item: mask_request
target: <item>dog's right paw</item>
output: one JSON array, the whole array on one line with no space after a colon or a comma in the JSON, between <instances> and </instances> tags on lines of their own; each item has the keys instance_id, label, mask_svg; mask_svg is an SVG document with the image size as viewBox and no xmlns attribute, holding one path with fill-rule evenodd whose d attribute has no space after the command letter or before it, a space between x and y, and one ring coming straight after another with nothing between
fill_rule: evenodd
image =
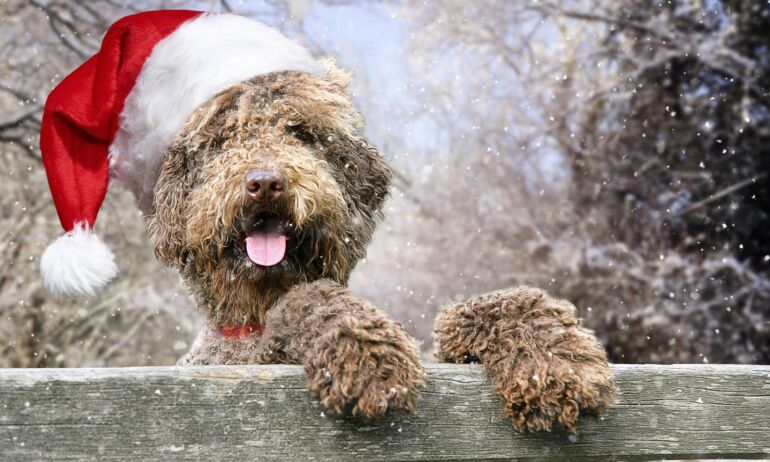
<instances>
[{"instance_id":1,"label":"dog's right paw","mask_svg":"<svg viewBox=\"0 0 770 462\"><path fill-rule=\"evenodd\" d=\"M317 339L304 361L308 387L312 394L320 399L321 403L332 413L369 419L384 415L389 411L400 410L414 412L416 400L423 382L424 371L419 359L419 351L400 325L387 319L371 319L349 316L341 323L341 327L328 332Z\"/></svg>"}]
</instances>

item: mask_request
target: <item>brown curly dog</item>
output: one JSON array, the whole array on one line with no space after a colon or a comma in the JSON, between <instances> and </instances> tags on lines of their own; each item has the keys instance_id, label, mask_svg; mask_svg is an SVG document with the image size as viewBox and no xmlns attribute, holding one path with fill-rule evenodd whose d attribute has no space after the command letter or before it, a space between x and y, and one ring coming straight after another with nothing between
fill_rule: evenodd
<instances>
[{"instance_id":1,"label":"brown curly dog","mask_svg":"<svg viewBox=\"0 0 770 462\"><path fill-rule=\"evenodd\" d=\"M378 153L360 135L360 117L351 105L346 90L349 77L328 63L326 77L290 71L262 75L222 91L191 115L164 158L152 208L145 217L157 258L179 270L209 322L180 364L225 364L284 363L305 365L309 389L332 411L370 418L395 408L413 411L424 375L416 345L401 326L344 287L352 268L363 257L388 190L391 174Z\"/></svg>"},{"instance_id":2,"label":"brown curly dog","mask_svg":"<svg viewBox=\"0 0 770 462\"><path fill-rule=\"evenodd\" d=\"M360 135L361 121L346 92L349 76L327 61L325 77L298 72L278 72L257 77L221 92L192 113L166 154L155 190L153 207L145 217L157 257L180 271L209 322L180 364L238 364L275 363L304 364L308 388L332 412L370 418L395 410L414 411L424 375L417 348L402 326L345 288L351 270L364 255L388 191L391 173L376 150ZM436 329L440 359L453 362L481 361L505 402L504 408L519 429L549 429L555 421L573 430L580 409L601 413L612 400L615 391L603 350L591 334L579 327L571 305L547 298L541 291L522 289L488 295L444 310Z\"/></svg>"},{"instance_id":3,"label":"brown curly dog","mask_svg":"<svg viewBox=\"0 0 770 462\"><path fill-rule=\"evenodd\" d=\"M463 303L444 308L438 315L435 326L436 356L439 361L458 363L481 362L487 375L502 399L502 409L520 431L550 430L555 422L570 431L575 431L578 417L581 411L602 415L615 399L616 389L603 347L590 331L580 326L580 320L575 317L576 308L567 301L551 298L541 290L528 287L519 287L486 294Z\"/></svg>"}]
</instances>

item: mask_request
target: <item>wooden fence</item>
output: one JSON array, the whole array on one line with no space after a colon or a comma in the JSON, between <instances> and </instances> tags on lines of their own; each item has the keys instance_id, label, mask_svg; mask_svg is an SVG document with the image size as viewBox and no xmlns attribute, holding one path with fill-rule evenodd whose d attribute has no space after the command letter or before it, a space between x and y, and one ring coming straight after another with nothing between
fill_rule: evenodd
<instances>
[{"instance_id":1,"label":"wooden fence","mask_svg":"<svg viewBox=\"0 0 770 462\"><path fill-rule=\"evenodd\" d=\"M642 460L702 458L770 459L770 366L677 365L673 366L614 366L620 389L620 401L604 419L583 420L576 435L561 431L523 435L516 432L500 412L498 400L478 366L428 365L428 379L416 415L395 415L369 423L331 417L306 393L303 370L296 366L237 366L80 369L0 369L0 461L40 460L262 460L405 461L442 460Z\"/></svg>"}]
</instances>

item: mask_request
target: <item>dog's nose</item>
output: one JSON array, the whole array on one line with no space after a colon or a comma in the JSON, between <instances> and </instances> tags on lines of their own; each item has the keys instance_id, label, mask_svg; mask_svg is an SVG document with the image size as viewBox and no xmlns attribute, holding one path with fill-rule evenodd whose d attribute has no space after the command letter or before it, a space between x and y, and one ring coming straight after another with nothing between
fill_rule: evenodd
<instances>
[{"instance_id":1,"label":"dog's nose","mask_svg":"<svg viewBox=\"0 0 770 462\"><path fill-rule=\"evenodd\" d=\"M269 201L276 200L283 193L285 185L280 176L273 172L262 170L252 170L246 174L245 181L246 192L251 199L255 201Z\"/></svg>"}]
</instances>

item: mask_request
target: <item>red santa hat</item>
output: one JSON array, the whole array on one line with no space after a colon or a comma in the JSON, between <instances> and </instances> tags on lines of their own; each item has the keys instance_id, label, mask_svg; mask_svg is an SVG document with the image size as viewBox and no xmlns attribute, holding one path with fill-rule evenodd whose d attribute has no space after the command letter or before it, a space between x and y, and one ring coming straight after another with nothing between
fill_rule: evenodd
<instances>
[{"instance_id":1,"label":"red santa hat","mask_svg":"<svg viewBox=\"0 0 770 462\"><path fill-rule=\"evenodd\" d=\"M152 205L154 188L166 149L186 119L197 107L222 90L257 75L290 70L321 74L321 67L308 51L276 31L260 23L237 15L204 13L196 11L168 10L141 13L123 18L110 27L104 38L99 52L65 78L49 95L43 115L40 142L43 162L58 215L65 234L50 244L41 257L41 273L44 284L51 293L61 296L93 296L117 275L117 268L112 251L92 232L111 177L134 193L141 211L148 211Z\"/></svg>"}]
</instances>

